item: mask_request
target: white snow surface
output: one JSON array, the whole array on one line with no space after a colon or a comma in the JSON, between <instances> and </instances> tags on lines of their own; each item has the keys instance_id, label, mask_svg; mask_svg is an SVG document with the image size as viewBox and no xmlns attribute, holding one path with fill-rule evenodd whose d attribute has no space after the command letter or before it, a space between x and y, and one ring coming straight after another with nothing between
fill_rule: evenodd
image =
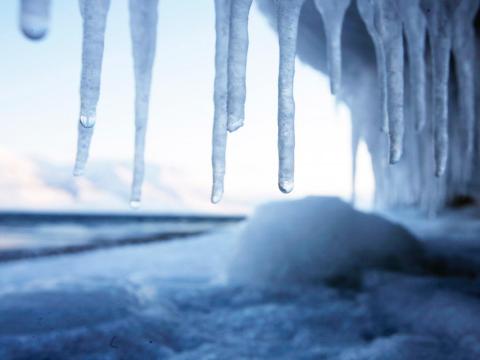
<instances>
[{"instance_id":1,"label":"white snow surface","mask_svg":"<svg viewBox=\"0 0 480 360\"><path fill-rule=\"evenodd\" d=\"M359 270L376 266L411 266L421 252L418 242L407 230L376 215L366 214L355 210L348 204L337 198L331 197L308 197L297 201L281 201L265 204L257 209L240 234L240 246L231 271L231 276L233 281L254 282L309 282L340 277L349 277Z\"/></svg>"},{"instance_id":2,"label":"white snow surface","mask_svg":"<svg viewBox=\"0 0 480 360\"><path fill-rule=\"evenodd\" d=\"M280 272L282 263L294 263L298 268L290 268L291 273L301 274L304 281L298 281L298 276L282 277L281 283L274 278L260 283L248 277L241 283L232 281L226 276L240 248L244 246L246 230L231 228L193 239L106 250L82 254L0 264L0 358L141 359L381 359L472 360L480 357L480 307L478 287L478 268L471 267L468 275L459 271L441 275L422 261L423 271L408 266L408 260L416 240L399 226L369 215L360 214L334 199L307 199L288 205L283 203L271 204L260 209L245 228L256 228L258 241L268 233L279 234L270 221L261 222L269 215L288 215L297 219L277 218L275 225L287 230L283 223L302 226L280 236L286 250L275 255L279 240L272 238L272 258L264 258L262 246L253 246L242 256L251 256L252 269L247 270L267 279L258 261L276 262ZM455 242L456 250L464 248L463 236L479 230L475 220L466 216L457 228L455 218L439 219L432 229L417 217L403 216L403 221L422 237L421 242L426 248L440 232L445 244ZM384 259L395 250L405 266L391 269L381 261L370 262L370 267L359 266L348 272L348 266L336 264L335 257L343 264L342 251L353 257L371 259ZM316 237L336 234L344 247L351 248L336 252L330 249L331 259L326 263L317 262L315 272L309 257L297 256L302 250L316 253L317 259L328 259L320 252L326 242ZM325 274L324 268L333 267L337 273L353 275L355 282L322 282L323 275L311 277L310 273ZM469 240L464 255L474 258L480 249ZM321 225L322 217L343 219L330 227ZM390 234L399 237L390 247L382 238ZM301 214L295 214L299 204L306 206ZM383 230L367 241L366 234L376 234L377 229ZM324 208L313 217L306 213ZM399 247L401 237L408 244ZM355 224L359 218L365 226Z\"/></svg>"}]
</instances>

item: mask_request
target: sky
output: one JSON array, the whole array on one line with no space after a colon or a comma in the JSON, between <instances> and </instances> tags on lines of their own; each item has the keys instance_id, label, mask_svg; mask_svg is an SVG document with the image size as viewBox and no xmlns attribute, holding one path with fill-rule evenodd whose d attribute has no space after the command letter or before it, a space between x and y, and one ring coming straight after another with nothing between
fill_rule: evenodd
<instances>
[{"instance_id":1,"label":"sky","mask_svg":"<svg viewBox=\"0 0 480 360\"><path fill-rule=\"evenodd\" d=\"M295 84L296 112L296 180L294 192L286 197L277 190L277 157L276 136L278 48L276 35L254 3L249 23L250 43L248 58L246 113L245 126L228 138L225 204L240 199L249 204L273 198L290 198L314 194L324 194L348 197L351 191L351 168L349 110L329 94L328 78L297 60ZM0 3L0 40L2 51L0 59L0 117L3 121L0 136L0 150L10 155L9 168L15 164L15 159L40 159L43 163L64 165L67 170L74 161L78 115L81 48L81 22L77 1L52 1L51 27L47 37L39 42L32 42L24 38L18 28L18 1L9 0ZM213 0L160 0L158 33L146 151L147 173L151 165L163 169L182 169L182 176L187 177L208 207L211 176L210 154L213 113L214 45L215 42ZM97 123L90 153L90 163L131 162L133 155L133 110L134 90L127 0L113 0L108 18L100 98L97 110ZM360 197L369 200L373 187L366 149L363 145L360 151L359 178L357 187ZM2 179L9 170L4 168L0 173L0 191L9 191L6 187L1 188ZM29 198L18 199L19 206L29 206ZM185 189L179 185L177 190L173 179L173 190L182 193ZM18 202L12 197L8 202L11 208ZM95 202L88 204L95 208Z\"/></svg>"}]
</instances>

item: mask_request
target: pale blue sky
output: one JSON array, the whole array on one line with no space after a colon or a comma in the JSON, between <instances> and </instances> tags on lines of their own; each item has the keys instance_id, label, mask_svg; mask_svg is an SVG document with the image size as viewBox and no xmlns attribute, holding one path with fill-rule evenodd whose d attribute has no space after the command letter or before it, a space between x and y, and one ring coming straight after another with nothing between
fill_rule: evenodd
<instances>
[{"instance_id":1,"label":"pale blue sky","mask_svg":"<svg viewBox=\"0 0 480 360\"><path fill-rule=\"evenodd\" d=\"M76 130L79 102L78 94L81 50L81 23L76 0L53 0L51 28L47 38L39 42L27 41L18 30L18 1L8 0L0 3L0 41L2 52L0 59L0 116L2 123L0 146L13 152L64 163L73 162L76 142ZM147 141L147 162L182 168L204 187L207 201L210 188L210 150L213 107L212 100L214 69L214 15L213 0L160 0L157 52L152 91L149 130ZM250 20L250 49L248 58L246 120L245 127L229 137L227 165L226 195L251 197L277 193L276 113L278 52L276 35L254 5ZM295 87L297 115L296 188L294 195L321 193L347 195L350 190L350 147L348 110L342 107L336 112L334 99L330 96L327 78L298 61ZM133 78L127 0L112 0L107 27L101 95L97 113L97 124L91 150L91 160L130 160L133 152Z\"/></svg>"}]
</instances>

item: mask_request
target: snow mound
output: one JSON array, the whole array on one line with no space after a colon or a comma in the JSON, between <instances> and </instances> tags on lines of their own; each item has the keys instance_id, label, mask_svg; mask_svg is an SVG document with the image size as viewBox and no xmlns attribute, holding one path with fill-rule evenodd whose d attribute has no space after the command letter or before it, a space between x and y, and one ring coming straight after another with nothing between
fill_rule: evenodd
<instances>
[{"instance_id":1,"label":"snow mound","mask_svg":"<svg viewBox=\"0 0 480 360\"><path fill-rule=\"evenodd\" d=\"M314 281L356 277L362 269L377 267L396 268L408 268L415 264L422 251L418 242L406 229L379 216L358 211L338 198L328 197L308 197L301 200L274 202L260 206L246 224L239 236L237 253L232 262L229 275L231 281L246 283L268 283L283 282L306 283Z\"/></svg>"}]
</instances>

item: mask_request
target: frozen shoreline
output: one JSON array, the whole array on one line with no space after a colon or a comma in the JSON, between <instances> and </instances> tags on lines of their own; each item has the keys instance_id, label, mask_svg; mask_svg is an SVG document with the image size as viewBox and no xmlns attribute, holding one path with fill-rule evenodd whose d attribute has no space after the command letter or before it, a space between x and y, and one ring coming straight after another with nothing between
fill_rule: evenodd
<instances>
[{"instance_id":1,"label":"frozen shoreline","mask_svg":"<svg viewBox=\"0 0 480 360\"><path fill-rule=\"evenodd\" d=\"M18 357L80 358L99 359L131 358L190 359L393 359L477 359L480 353L480 298L477 269L472 268L472 273L441 274L434 271L419 273L386 270L382 267L359 271L359 281L352 283L319 282L302 285L290 282L256 285L228 283L227 271L238 246L238 228L226 228L216 232L186 240L157 243L78 254L0 264L0 324L0 358L7 359ZM462 226L445 234L445 244L450 237L459 249L458 237L476 227L476 221L472 219L470 228ZM468 255L475 259L476 253L468 246ZM437 225L423 234L435 233ZM410 229L417 233L419 222Z\"/></svg>"}]
</instances>

